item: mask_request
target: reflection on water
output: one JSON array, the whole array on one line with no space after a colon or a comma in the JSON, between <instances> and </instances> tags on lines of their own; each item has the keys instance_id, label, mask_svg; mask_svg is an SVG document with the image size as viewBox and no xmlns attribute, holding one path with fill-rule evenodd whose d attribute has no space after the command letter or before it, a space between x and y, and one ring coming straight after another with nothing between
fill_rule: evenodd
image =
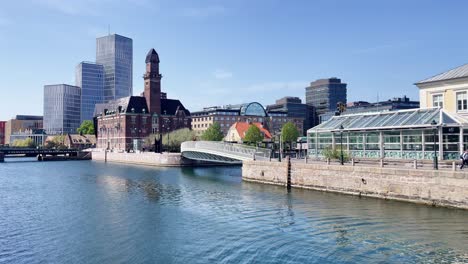
<instances>
[{"instance_id":1,"label":"reflection on water","mask_svg":"<svg viewBox=\"0 0 468 264\"><path fill-rule=\"evenodd\" d=\"M282 187L242 182L239 167L175 168L158 168L130 166L83 161L53 162L5 163L0 165L0 263L139 263L366 263L468 263L468 211L430 207L397 202L297 189L289 190Z\"/></svg>"}]
</instances>

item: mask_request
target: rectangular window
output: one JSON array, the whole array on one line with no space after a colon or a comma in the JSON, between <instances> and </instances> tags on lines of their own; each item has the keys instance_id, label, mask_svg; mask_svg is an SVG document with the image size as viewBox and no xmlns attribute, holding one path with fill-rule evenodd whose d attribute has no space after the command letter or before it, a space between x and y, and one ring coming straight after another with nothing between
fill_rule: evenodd
<instances>
[{"instance_id":1,"label":"rectangular window","mask_svg":"<svg viewBox=\"0 0 468 264\"><path fill-rule=\"evenodd\" d=\"M456 94L457 102L457 111L466 111L467 109L467 92L459 92Z\"/></svg>"},{"instance_id":2,"label":"rectangular window","mask_svg":"<svg viewBox=\"0 0 468 264\"><path fill-rule=\"evenodd\" d=\"M433 98L433 107L436 107L443 108L443 95L441 94L435 94L437 95L433 95L432 100Z\"/></svg>"}]
</instances>

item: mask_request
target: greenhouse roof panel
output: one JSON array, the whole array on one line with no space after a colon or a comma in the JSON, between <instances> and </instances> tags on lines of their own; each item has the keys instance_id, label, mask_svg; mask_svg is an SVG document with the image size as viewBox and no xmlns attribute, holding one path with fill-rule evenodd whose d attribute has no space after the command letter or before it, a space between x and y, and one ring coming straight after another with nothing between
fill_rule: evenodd
<instances>
[{"instance_id":1,"label":"greenhouse roof panel","mask_svg":"<svg viewBox=\"0 0 468 264\"><path fill-rule=\"evenodd\" d=\"M422 127L431 127L434 120L439 125L448 125L467 124L468 120L458 115L446 113L443 109L435 108L428 108L426 109L415 109L395 111L374 113L345 115L333 117L327 121L317 126L310 129L312 131L326 131L339 130L341 125L343 126L344 130L360 130L383 129Z\"/></svg>"}]
</instances>

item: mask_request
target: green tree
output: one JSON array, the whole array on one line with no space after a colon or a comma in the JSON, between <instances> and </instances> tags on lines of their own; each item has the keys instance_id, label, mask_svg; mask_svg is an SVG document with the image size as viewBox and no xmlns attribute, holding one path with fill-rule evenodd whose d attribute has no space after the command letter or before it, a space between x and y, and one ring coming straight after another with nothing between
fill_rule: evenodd
<instances>
[{"instance_id":1,"label":"green tree","mask_svg":"<svg viewBox=\"0 0 468 264\"><path fill-rule=\"evenodd\" d=\"M292 142L295 142L299 136L299 132L297 128L293 123L289 122L285 123L287 124L284 124L281 130L281 133L283 142L289 142L290 150L292 147Z\"/></svg>"},{"instance_id":2,"label":"green tree","mask_svg":"<svg viewBox=\"0 0 468 264\"><path fill-rule=\"evenodd\" d=\"M12 145L15 147L30 147L28 148L36 147L36 145L34 141L31 138L27 138L23 140L18 139L14 141Z\"/></svg>"},{"instance_id":3,"label":"green tree","mask_svg":"<svg viewBox=\"0 0 468 264\"><path fill-rule=\"evenodd\" d=\"M224 135L222 131L221 132L221 127L219 123L218 122L214 122L208 129L204 131L205 132L201 135L201 139L205 141L222 141L224 137Z\"/></svg>"},{"instance_id":4,"label":"green tree","mask_svg":"<svg viewBox=\"0 0 468 264\"><path fill-rule=\"evenodd\" d=\"M257 143L263 141L264 137L262 133L259 128L255 125L250 125L248 129L245 134L243 141L247 143Z\"/></svg>"},{"instance_id":5,"label":"green tree","mask_svg":"<svg viewBox=\"0 0 468 264\"><path fill-rule=\"evenodd\" d=\"M84 120L80 126L77 130L78 133L81 134L88 134L90 135L95 134L94 125L92 121L90 120Z\"/></svg>"},{"instance_id":6,"label":"green tree","mask_svg":"<svg viewBox=\"0 0 468 264\"><path fill-rule=\"evenodd\" d=\"M56 149L66 149L67 147L65 144L65 135L59 135L55 136L51 139L46 141L45 148L51 149L55 148Z\"/></svg>"},{"instance_id":7,"label":"green tree","mask_svg":"<svg viewBox=\"0 0 468 264\"><path fill-rule=\"evenodd\" d=\"M195 140L196 136L195 132L187 128L183 128L170 132L168 137L167 133L161 135L163 148L172 152L176 152L180 151L180 147L182 142ZM160 135L156 134L152 134L145 138L144 143L145 148L152 149L154 148L154 142L155 138L159 138Z\"/></svg>"}]
</instances>

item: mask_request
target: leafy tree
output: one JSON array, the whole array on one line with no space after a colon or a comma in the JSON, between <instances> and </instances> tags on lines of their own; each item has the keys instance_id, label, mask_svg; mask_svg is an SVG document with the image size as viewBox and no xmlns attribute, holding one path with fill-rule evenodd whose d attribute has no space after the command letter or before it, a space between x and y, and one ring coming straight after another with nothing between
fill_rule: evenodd
<instances>
[{"instance_id":1,"label":"leafy tree","mask_svg":"<svg viewBox=\"0 0 468 264\"><path fill-rule=\"evenodd\" d=\"M222 131L221 130L220 124L218 122L214 122L208 129L204 131L205 132L201 135L201 139L205 141L222 141L224 137L224 135Z\"/></svg>"},{"instance_id":2,"label":"leafy tree","mask_svg":"<svg viewBox=\"0 0 468 264\"><path fill-rule=\"evenodd\" d=\"M285 123L287 124L284 124L281 131L282 137L283 142L289 142L290 144L290 150L292 147L292 142L295 142L299 136L299 132L297 128L293 123L289 122Z\"/></svg>"},{"instance_id":3,"label":"leafy tree","mask_svg":"<svg viewBox=\"0 0 468 264\"><path fill-rule=\"evenodd\" d=\"M30 147L28 148L36 147L36 145L34 141L31 138L27 138L23 140L18 139L14 141L12 145L15 147Z\"/></svg>"},{"instance_id":4,"label":"leafy tree","mask_svg":"<svg viewBox=\"0 0 468 264\"><path fill-rule=\"evenodd\" d=\"M196 136L195 132L187 128L176 130L169 133L169 137L167 133L161 135L163 148L164 148L170 151L180 151L180 147L182 142L195 140ZM159 138L159 134L153 134L145 138L144 143L145 148L152 149L154 148L154 142L155 138Z\"/></svg>"},{"instance_id":5,"label":"leafy tree","mask_svg":"<svg viewBox=\"0 0 468 264\"><path fill-rule=\"evenodd\" d=\"M58 136L54 136L51 140L46 141L45 148L51 149L55 148L56 149L66 149L67 147L65 144L65 135L56 135Z\"/></svg>"},{"instance_id":6,"label":"leafy tree","mask_svg":"<svg viewBox=\"0 0 468 264\"><path fill-rule=\"evenodd\" d=\"M255 125L250 125L248 129L245 134L245 136L243 140L244 142L253 143L257 143L263 141L264 137L262 133L259 128Z\"/></svg>"},{"instance_id":7,"label":"leafy tree","mask_svg":"<svg viewBox=\"0 0 468 264\"><path fill-rule=\"evenodd\" d=\"M87 135L86 134L90 135L95 134L94 125L92 121L90 120L84 120L80 126L77 130L78 133Z\"/></svg>"}]
</instances>

